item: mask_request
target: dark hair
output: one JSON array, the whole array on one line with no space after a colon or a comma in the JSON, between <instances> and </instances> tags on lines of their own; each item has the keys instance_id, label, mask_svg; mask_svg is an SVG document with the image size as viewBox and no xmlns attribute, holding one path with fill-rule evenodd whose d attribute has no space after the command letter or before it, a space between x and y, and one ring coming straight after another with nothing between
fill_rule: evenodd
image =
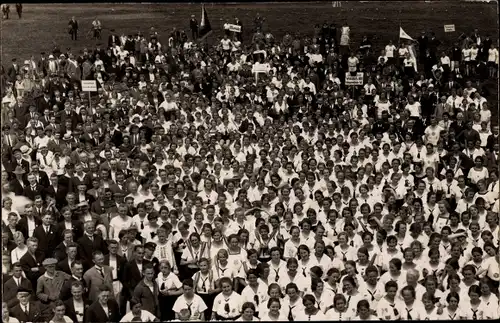
<instances>
[{"instance_id":1,"label":"dark hair","mask_svg":"<svg viewBox=\"0 0 500 323\"><path fill-rule=\"evenodd\" d=\"M193 279L189 278L186 278L188 279L184 279L182 282L182 285L185 286L187 286L193 288L194 286L194 284Z\"/></svg>"},{"instance_id":2,"label":"dark hair","mask_svg":"<svg viewBox=\"0 0 500 323\"><path fill-rule=\"evenodd\" d=\"M281 303L279 299L274 297L272 297L268 300L267 305L268 310L273 302L278 302L280 305L280 309L281 307Z\"/></svg>"},{"instance_id":3,"label":"dark hair","mask_svg":"<svg viewBox=\"0 0 500 323\"><path fill-rule=\"evenodd\" d=\"M242 309L242 313L247 309L249 308L253 310L255 314L256 309L254 304L251 302L245 302L244 304L243 302Z\"/></svg>"}]
</instances>

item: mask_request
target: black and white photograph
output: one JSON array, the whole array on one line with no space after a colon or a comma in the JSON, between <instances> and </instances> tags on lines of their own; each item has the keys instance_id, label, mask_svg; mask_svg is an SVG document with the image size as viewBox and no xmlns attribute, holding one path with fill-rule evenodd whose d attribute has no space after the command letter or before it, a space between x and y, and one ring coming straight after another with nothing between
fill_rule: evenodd
<instances>
[{"instance_id":1,"label":"black and white photograph","mask_svg":"<svg viewBox=\"0 0 500 323\"><path fill-rule=\"evenodd\" d=\"M487 0L373 1L230 2L1 3L1 109L2 323L95 323L210 321L353 321L500 320L499 281L500 142L499 137L499 2Z\"/></svg>"}]
</instances>

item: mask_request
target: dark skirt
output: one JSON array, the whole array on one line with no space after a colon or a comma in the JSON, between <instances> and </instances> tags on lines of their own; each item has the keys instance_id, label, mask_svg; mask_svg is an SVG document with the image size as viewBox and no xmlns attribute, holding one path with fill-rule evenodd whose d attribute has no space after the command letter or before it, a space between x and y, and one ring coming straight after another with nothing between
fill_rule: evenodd
<instances>
[{"instance_id":1,"label":"dark skirt","mask_svg":"<svg viewBox=\"0 0 500 323\"><path fill-rule=\"evenodd\" d=\"M203 300L204 301L207 308L205 311L205 321L207 321L211 319L213 305L216 294L208 294L198 293L198 294Z\"/></svg>"},{"instance_id":2,"label":"dark skirt","mask_svg":"<svg viewBox=\"0 0 500 323\"><path fill-rule=\"evenodd\" d=\"M161 321L167 321L174 320L175 318L175 314L173 310L173 307L178 297L179 296L165 296L161 294L160 294L158 298L159 299L160 313L161 313L160 317Z\"/></svg>"}]
</instances>

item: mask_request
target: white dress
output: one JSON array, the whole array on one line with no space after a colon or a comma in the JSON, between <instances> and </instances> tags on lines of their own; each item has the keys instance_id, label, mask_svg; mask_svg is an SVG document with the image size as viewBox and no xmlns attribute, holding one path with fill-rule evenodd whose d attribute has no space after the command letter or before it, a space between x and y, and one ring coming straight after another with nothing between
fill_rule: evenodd
<instances>
[{"instance_id":1,"label":"white dress","mask_svg":"<svg viewBox=\"0 0 500 323\"><path fill-rule=\"evenodd\" d=\"M342 29L341 33L340 46L349 46L350 36L350 27L348 26L343 26Z\"/></svg>"}]
</instances>

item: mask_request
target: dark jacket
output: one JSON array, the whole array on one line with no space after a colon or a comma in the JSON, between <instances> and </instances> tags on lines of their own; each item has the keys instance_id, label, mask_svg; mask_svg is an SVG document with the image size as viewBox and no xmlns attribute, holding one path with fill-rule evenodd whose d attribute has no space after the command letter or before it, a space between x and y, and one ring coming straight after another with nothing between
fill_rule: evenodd
<instances>
[{"instance_id":1,"label":"dark jacket","mask_svg":"<svg viewBox=\"0 0 500 323\"><path fill-rule=\"evenodd\" d=\"M85 314L84 322L95 323L120 322L121 316L119 312L119 307L116 301L112 300L108 300L108 313L105 313L104 310L98 301L97 301L90 305Z\"/></svg>"}]
</instances>

